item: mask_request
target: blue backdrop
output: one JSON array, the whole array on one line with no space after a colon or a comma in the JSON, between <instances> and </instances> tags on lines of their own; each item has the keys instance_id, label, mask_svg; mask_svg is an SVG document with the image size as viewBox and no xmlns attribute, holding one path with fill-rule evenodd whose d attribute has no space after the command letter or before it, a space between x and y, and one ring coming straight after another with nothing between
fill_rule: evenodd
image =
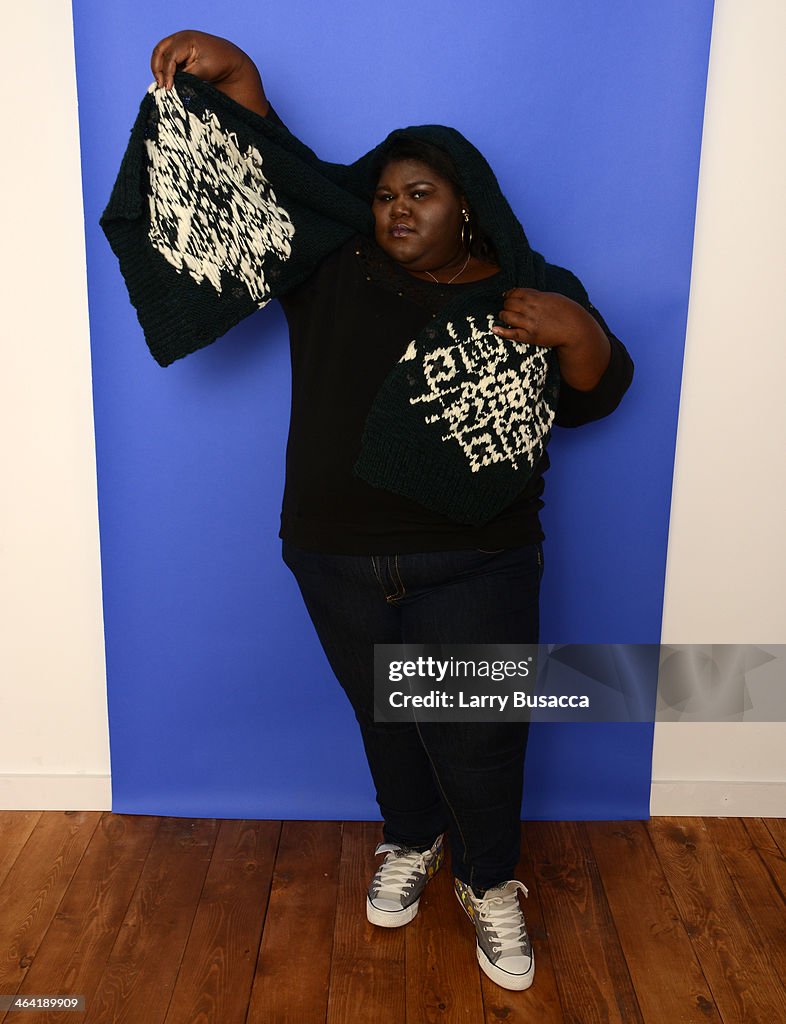
<instances>
[{"instance_id":1,"label":"blue backdrop","mask_svg":"<svg viewBox=\"0 0 786 1024\"><path fill-rule=\"evenodd\" d=\"M689 282L700 139L712 11L711 0L584 3L580 0L400 1L391 8L345 0L324 11L302 0L232 3L74 0L88 264L114 811L194 816L320 818L378 818L355 720L322 655L280 554L277 536L289 398L288 352L283 317L276 306L255 315L218 342L162 371L149 356L112 253L97 226L149 76L149 53L159 37L188 26L236 40L258 62L271 100L290 127L327 160L350 161L399 125L442 122L456 126L486 154L536 250L575 271L636 362L635 384L613 418L573 431L556 431L547 483L543 640L554 642L655 642L659 641L673 457ZM648 817L652 726L540 725L532 729L526 772L524 817L570 819Z\"/></svg>"}]
</instances>

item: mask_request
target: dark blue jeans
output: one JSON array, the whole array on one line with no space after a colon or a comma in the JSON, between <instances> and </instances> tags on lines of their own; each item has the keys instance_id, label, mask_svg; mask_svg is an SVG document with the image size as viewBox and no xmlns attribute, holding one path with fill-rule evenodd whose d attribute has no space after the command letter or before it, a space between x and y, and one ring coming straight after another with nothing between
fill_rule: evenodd
<instances>
[{"instance_id":1,"label":"dark blue jeans","mask_svg":"<svg viewBox=\"0 0 786 1024\"><path fill-rule=\"evenodd\" d=\"M536 643L538 639L538 601L543 559L540 544L495 552L473 550L368 556L318 554L283 543L283 559L294 574L328 661L351 703L360 728L384 824L384 841L426 850L440 833L448 831L454 875L480 891L512 878L519 856L521 799L528 723L374 722L373 675L374 644L421 643Z\"/></svg>"}]
</instances>

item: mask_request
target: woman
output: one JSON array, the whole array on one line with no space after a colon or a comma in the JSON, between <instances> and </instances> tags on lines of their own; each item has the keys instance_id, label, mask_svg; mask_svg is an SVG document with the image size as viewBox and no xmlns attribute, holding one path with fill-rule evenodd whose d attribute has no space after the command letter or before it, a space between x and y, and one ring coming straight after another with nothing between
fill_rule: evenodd
<instances>
[{"instance_id":1,"label":"woman","mask_svg":"<svg viewBox=\"0 0 786 1024\"><path fill-rule=\"evenodd\" d=\"M531 248L482 157L455 131L434 126L396 132L370 154L348 167L324 164L291 136L271 109L254 63L232 43L188 30L161 40L150 59L158 90L141 114L103 225L118 256L154 356L164 365L213 339L269 297L279 297L290 325L293 394L281 531L284 559L294 574L325 652L356 713L383 819L382 861L365 898L369 921L383 927L400 927L415 918L421 892L443 861L443 834L448 833L457 896L475 926L477 957L484 972L503 988L525 990L534 978L534 959L517 893L525 887L513 877L518 860L526 723L374 722L373 694L374 643L537 643L543 536L538 519L551 423L574 426L611 413L630 382L633 366L572 273L545 263ZM139 231L146 205L127 198L144 147L152 219ZM199 313L181 330L185 298L198 293ZM177 70L215 88L192 83Z\"/></svg>"}]
</instances>

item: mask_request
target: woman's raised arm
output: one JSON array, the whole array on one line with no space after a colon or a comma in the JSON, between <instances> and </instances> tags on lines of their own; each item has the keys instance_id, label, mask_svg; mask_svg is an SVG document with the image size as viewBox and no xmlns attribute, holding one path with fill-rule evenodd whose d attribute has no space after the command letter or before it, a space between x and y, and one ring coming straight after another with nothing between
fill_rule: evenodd
<instances>
[{"instance_id":1,"label":"woman's raised arm","mask_svg":"<svg viewBox=\"0 0 786 1024\"><path fill-rule=\"evenodd\" d=\"M262 116L267 116L269 107L258 69L249 56L233 43L220 37L193 30L182 30L162 39L154 48L150 64L155 79L160 87L172 88L175 70L187 72L211 84L237 102Z\"/></svg>"}]
</instances>

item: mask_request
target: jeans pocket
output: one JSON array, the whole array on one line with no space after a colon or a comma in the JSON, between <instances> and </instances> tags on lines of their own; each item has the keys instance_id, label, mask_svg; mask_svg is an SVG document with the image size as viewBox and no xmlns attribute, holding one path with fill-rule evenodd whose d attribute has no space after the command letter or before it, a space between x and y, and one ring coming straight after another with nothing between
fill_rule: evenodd
<instances>
[{"instance_id":1,"label":"jeans pocket","mask_svg":"<svg viewBox=\"0 0 786 1024\"><path fill-rule=\"evenodd\" d=\"M499 554L506 550L505 548L497 549L488 549L476 548L475 550L482 553L489 554Z\"/></svg>"}]
</instances>

